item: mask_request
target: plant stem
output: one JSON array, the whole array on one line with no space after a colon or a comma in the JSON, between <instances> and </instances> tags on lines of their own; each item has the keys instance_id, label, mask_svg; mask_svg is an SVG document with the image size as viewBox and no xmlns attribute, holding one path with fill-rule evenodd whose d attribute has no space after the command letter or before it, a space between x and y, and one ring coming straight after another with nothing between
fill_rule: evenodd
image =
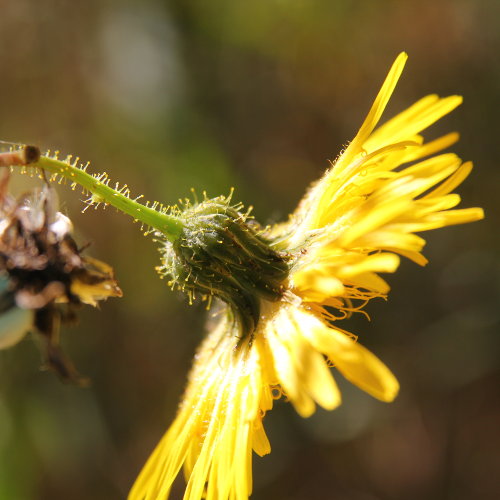
<instances>
[{"instance_id":1,"label":"plant stem","mask_svg":"<svg viewBox=\"0 0 500 500\"><path fill-rule=\"evenodd\" d=\"M144 205L128 197L123 190L112 189L109 185L107 176L95 177L87 173L82 169L75 166L67 162L45 156L41 156L38 161L30 164L29 166L38 167L50 173L59 175L79 185L92 194L92 202L108 204L125 213L137 220L163 233L168 240L175 241L182 232L183 224L179 218L169 214L158 211L153 208Z\"/></svg>"}]
</instances>

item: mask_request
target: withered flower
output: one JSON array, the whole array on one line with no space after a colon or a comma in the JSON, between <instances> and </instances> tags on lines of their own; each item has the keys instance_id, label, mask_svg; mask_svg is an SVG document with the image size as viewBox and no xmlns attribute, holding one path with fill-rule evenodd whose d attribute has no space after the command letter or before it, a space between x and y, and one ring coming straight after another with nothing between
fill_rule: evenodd
<instances>
[{"instance_id":1,"label":"withered flower","mask_svg":"<svg viewBox=\"0 0 500 500\"><path fill-rule=\"evenodd\" d=\"M69 218L57 211L58 204L55 190L47 185L29 192L16 199L7 193L10 172L6 171L0 182L0 350L16 345L30 330L40 338L46 367L54 371L65 381L85 383L85 379L80 376L70 360L64 355L59 345L60 324L75 321L77 310L84 304L97 305L99 301L112 297L120 297L122 293L115 280L112 268L99 260L84 256L71 235L72 224Z\"/></svg>"}]
</instances>

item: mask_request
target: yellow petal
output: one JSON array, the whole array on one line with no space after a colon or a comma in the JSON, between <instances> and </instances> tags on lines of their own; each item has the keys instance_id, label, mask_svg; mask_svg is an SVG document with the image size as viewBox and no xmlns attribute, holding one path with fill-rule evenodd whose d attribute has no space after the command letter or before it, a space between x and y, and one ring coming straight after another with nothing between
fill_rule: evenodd
<instances>
[{"instance_id":1,"label":"yellow petal","mask_svg":"<svg viewBox=\"0 0 500 500\"><path fill-rule=\"evenodd\" d=\"M331 359L335 366L347 379L360 388L380 400L390 402L396 397L399 390L399 383L392 373L377 357L346 334L334 328L330 328L320 321L310 320L310 329L306 332L312 344Z\"/></svg>"},{"instance_id":2,"label":"yellow petal","mask_svg":"<svg viewBox=\"0 0 500 500\"><path fill-rule=\"evenodd\" d=\"M455 131L432 141L422 145L418 148L415 148L413 154L409 154L406 161L412 161L429 156L435 153L445 149L449 147L458 141L460 136Z\"/></svg>"},{"instance_id":3,"label":"yellow petal","mask_svg":"<svg viewBox=\"0 0 500 500\"><path fill-rule=\"evenodd\" d=\"M354 276L351 280L352 284L358 288L366 289L371 291L375 291L382 295L386 295L390 291L390 287L386 281L375 273L364 273Z\"/></svg>"},{"instance_id":4,"label":"yellow petal","mask_svg":"<svg viewBox=\"0 0 500 500\"><path fill-rule=\"evenodd\" d=\"M328 410L332 410L341 404L341 395L322 354L310 348L306 352L306 359L303 366L303 382L311 397L322 407Z\"/></svg>"},{"instance_id":5,"label":"yellow petal","mask_svg":"<svg viewBox=\"0 0 500 500\"><path fill-rule=\"evenodd\" d=\"M271 447L266 433L262 424L260 420L254 425L253 438L253 450L261 457L271 452Z\"/></svg>"},{"instance_id":6,"label":"yellow petal","mask_svg":"<svg viewBox=\"0 0 500 500\"><path fill-rule=\"evenodd\" d=\"M392 66L369 112L358 133L344 154L348 157L350 150L358 148L363 144L377 125L401 75L408 57L406 53L402 52L398 56Z\"/></svg>"},{"instance_id":7,"label":"yellow petal","mask_svg":"<svg viewBox=\"0 0 500 500\"><path fill-rule=\"evenodd\" d=\"M364 147L369 151L374 147L380 147L388 143L393 143L405 140L421 132L453 110L462 103L462 96L451 96L443 98L439 98L435 95L430 95L423 98L405 111L383 125L373 133L369 140L365 143Z\"/></svg>"},{"instance_id":8,"label":"yellow petal","mask_svg":"<svg viewBox=\"0 0 500 500\"><path fill-rule=\"evenodd\" d=\"M390 370L372 353L357 342L345 335L344 333L332 329L332 341L333 347L329 354L331 359L346 378L363 390L375 397L383 401L390 402L397 396L399 389L399 384L397 380Z\"/></svg>"},{"instance_id":9,"label":"yellow petal","mask_svg":"<svg viewBox=\"0 0 500 500\"><path fill-rule=\"evenodd\" d=\"M340 393L323 356L308 341L306 331L310 325L309 313L302 313L300 309L292 305L281 305L271 319L264 324L262 333L269 345L269 351L273 359L276 374L280 385L283 389L287 397L299 414L304 417L310 416L315 410L316 403L327 409L332 409L339 405L341 401Z\"/></svg>"},{"instance_id":10,"label":"yellow petal","mask_svg":"<svg viewBox=\"0 0 500 500\"><path fill-rule=\"evenodd\" d=\"M260 402L263 384L258 351L252 348L248 341L239 344L233 330L233 322L224 316L218 327L213 330L200 349L194 365L184 399L174 422L146 464L130 493L129 500L165 500L168 496L173 482L183 465L187 483L185 500L198 500L203 497L214 500L220 498L247 499L251 492L251 455L255 435L255 446L262 454L270 450L261 423Z\"/></svg>"},{"instance_id":11,"label":"yellow petal","mask_svg":"<svg viewBox=\"0 0 500 500\"><path fill-rule=\"evenodd\" d=\"M339 277L342 278L350 277L371 271L380 272L387 272L392 273L398 268L400 260L397 255L386 253L376 254L367 256L362 260L355 264L342 267L339 271Z\"/></svg>"},{"instance_id":12,"label":"yellow petal","mask_svg":"<svg viewBox=\"0 0 500 500\"><path fill-rule=\"evenodd\" d=\"M425 196L428 197L436 197L444 195L449 193L464 181L470 173L473 167L472 162L465 162L454 174L447 179L430 193Z\"/></svg>"}]
</instances>

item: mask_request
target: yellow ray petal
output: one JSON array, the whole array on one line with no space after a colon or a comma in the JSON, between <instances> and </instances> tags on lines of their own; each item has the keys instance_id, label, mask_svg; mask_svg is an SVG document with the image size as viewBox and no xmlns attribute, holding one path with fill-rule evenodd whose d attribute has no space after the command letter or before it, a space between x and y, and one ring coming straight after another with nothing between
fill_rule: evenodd
<instances>
[{"instance_id":1,"label":"yellow ray petal","mask_svg":"<svg viewBox=\"0 0 500 500\"><path fill-rule=\"evenodd\" d=\"M268 452L269 446L262 428L260 406L263 383L258 351L246 343L238 344L238 339L232 333L233 322L224 317L218 328L214 329L201 347L192 371L185 397L175 420L143 469L130 493L129 500L163 500L168 498L171 486L180 469L184 465L187 486L184 498L188 500L198 500L204 496L214 499L223 498L247 499L251 492L251 456L254 436L256 432L255 448L261 453Z\"/></svg>"},{"instance_id":2,"label":"yellow ray petal","mask_svg":"<svg viewBox=\"0 0 500 500\"><path fill-rule=\"evenodd\" d=\"M271 321L264 325L263 334L270 347L269 352L272 357L279 383L284 390L287 397L301 416L308 417L315 411L315 402L326 409L333 409L341 403L340 393L323 356L310 343L303 331L309 327L309 321L307 316L297 312L299 310L294 306L290 305L279 308L274 314Z\"/></svg>"},{"instance_id":3,"label":"yellow ray petal","mask_svg":"<svg viewBox=\"0 0 500 500\"><path fill-rule=\"evenodd\" d=\"M458 141L460 136L457 132L452 132L430 142L421 145L420 147L413 150L413 154L409 154L405 161L412 161L429 156L435 153L443 150L449 147Z\"/></svg>"},{"instance_id":4,"label":"yellow ray petal","mask_svg":"<svg viewBox=\"0 0 500 500\"><path fill-rule=\"evenodd\" d=\"M444 195L449 193L464 181L468 176L472 170L473 166L472 162L464 162L456 172L431 192L426 195L426 197L436 197Z\"/></svg>"},{"instance_id":5,"label":"yellow ray petal","mask_svg":"<svg viewBox=\"0 0 500 500\"><path fill-rule=\"evenodd\" d=\"M378 399L388 402L396 397L399 390L399 383L390 370L373 354L345 333L327 325L317 318L305 312L295 310L294 314L304 325L308 324L308 328L304 330L304 334L315 348L326 355L334 362L336 368L351 382Z\"/></svg>"},{"instance_id":6,"label":"yellow ray petal","mask_svg":"<svg viewBox=\"0 0 500 500\"><path fill-rule=\"evenodd\" d=\"M462 102L462 96L451 96L443 98L439 98L435 94L422 99L406 110L387 122L374 132L364 146L368 152L373 148L378 148L388 143L392 143L406 140L424 130L460 105Z\"/></svg>"},{"instance_id":7,"label":"yellow ray petal","mask_svg":"<svg viewBox=\"0 0 500 500\"><path fill-rule=\"evenodd\" d=\"M367 272L387 272L392 273L398 268L400 260L396 255L387 253L376 254L368 256L356 264L342 267L339 271L339 277L342 278L352 277Z\"/></svg>"},{"instance_id":8,"label":"yellow ray petal","mask_svg":"<svg viewBox=\"0 0 500 500\"><path fill-rule=\"evenodd\" d=\"M366 118L355 137L343 155L342 160L342 164L350 158L351 152L362 146L376 126L380 119L400 77L408 58L407 54L403 52L398 55L392 66L373 104Z\"/></svg>"},{"instance_id":9,"label":"yellow ray petal","mask_svg":"<svg viewBox=\"0 0 500 500\"><path fill-rule=\"evenodd\" d=\"M390 370L372 353L357 342L354 341L341 332L332 329L332 349L329 354L330 357L337 367L347 379L376 398L386 402L391 402L397 396L399 389L399 384L397 380Z\"/></svg>"}]
</instances>

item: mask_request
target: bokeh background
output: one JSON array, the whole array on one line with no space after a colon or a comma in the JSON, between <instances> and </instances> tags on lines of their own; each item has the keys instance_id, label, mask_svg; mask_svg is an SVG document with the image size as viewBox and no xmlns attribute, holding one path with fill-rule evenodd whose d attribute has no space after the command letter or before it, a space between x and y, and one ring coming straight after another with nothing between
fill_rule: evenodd
<instances>
[{"instance_id":1,"label":"bokeh background","mask_svg":"<svg viewBox=\"0 0 500 500\"><path fill-rule=\"evenodd\" d=\"M427 234L429 264L424 270L406 261L389 281L393 288L388 303L376 300L368 307L372 322L356 316L341 326L353 331L394 370L402 384L401 394L393 405L382 404L340 380L345 402L337 412L320 411L305 421L283 402L264 421L274 449L270 456L255 460L254 500L389 500L500 499L500 435L499 186L500 4L495 0L350 1L346 0L121 0L0 0L0 137L77 155L147 198L170 203L188 195L191 187L215 196L236 187L236 198L255 207L255 216L264 223L285 219L311 181L317 178L356 132L393 60L402 49L410 54L409 62L385 116L391 116L427 93L463 94L464 105L429 131L428 137L459 129L463 138L453 149L477 166L460 190L464 206L484 206L487 220ZM62 185L58 190L64 210L74 219L79 242L92 242L89 253L114 265L125 296L107 301L100 310L84 309L78 326L65 329L63 343L81 371L94 381L87 390L62 384L53 374L39 371L40 354L30 338L0 356L0 500L123 499L143 463L173 418L195 347L203 336L205 311L201 305L189 307L185 298L171 292L155 273L158 249L128 218L110 209L81 213L83 196ZM20 194L33 181L16 175L11 188ZM177 482L171 498L182 498L183 483Z\"/></svg>"}]
</instances>

